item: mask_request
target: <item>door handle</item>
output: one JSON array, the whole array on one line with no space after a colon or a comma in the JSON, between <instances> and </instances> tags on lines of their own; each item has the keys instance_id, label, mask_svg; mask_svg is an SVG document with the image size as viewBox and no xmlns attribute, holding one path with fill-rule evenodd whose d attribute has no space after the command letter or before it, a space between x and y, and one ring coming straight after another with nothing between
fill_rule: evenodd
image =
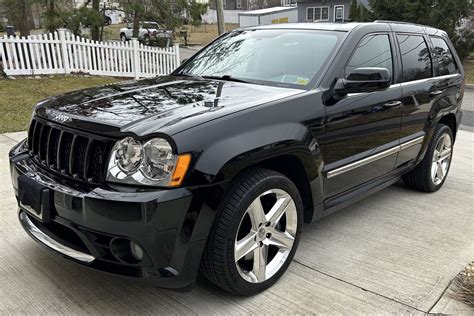
<instances>
[{"instance_id":1,"label":"door handle","mask_svg":"<svg viewBox=\"0 0 474 316\"><path fill-rule=\"evenodd\" d=\"M441 90L435 90L430 92L430 96L436 96L440 95L445 91Z\"/></svg>"},{"instance_id":2,"label":"door handle","mask_svg":"<svg viewBox=\"0 0 474 316\"><path fill-rule=\"evenodd\" d=\"M390 108L399 106L403 103L400 101L390 101L392 102L388 102L383 105L384 108Z\"/></svg>"}]
</instances>

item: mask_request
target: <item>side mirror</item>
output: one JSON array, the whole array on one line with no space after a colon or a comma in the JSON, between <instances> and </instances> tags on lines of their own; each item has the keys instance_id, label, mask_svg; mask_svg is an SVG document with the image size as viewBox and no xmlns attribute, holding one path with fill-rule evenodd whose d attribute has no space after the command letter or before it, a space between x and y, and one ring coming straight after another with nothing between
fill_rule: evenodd
<instances>
[{"instance_id":1,"label":"side mirror","mask_svg":"<svg viewBox=\"0 0 474 316\"><path fill-rule=\"evenodd\" d=\"M334 90L337 95L345 95L348 93L354 93L371 92L384 90L390 87L391 81L391 76L389 70L385 68L369 67L364 68L357 68L347 76L347 79L339 79L334 86Z\"/></svg>"}]
</instances>

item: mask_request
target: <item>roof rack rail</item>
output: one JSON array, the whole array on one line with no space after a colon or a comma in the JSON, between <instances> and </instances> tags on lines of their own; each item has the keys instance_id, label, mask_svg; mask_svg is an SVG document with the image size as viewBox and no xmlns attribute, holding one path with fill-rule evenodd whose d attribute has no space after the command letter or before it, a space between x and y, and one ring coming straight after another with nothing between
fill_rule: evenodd
<instances>
[{"instance_id":1,"label":"roof rack rail","mask_svg":"<svg viewBox=\"0 0 474 316\"><path fill-rule=\"evenodd\" d=\"M424 27L428 27L433 28L432 26L425 25L416 23L401 21L383 20L375 20L374 23L393 23L400 24L415 25Z\"/></svg>"}]
</instances>

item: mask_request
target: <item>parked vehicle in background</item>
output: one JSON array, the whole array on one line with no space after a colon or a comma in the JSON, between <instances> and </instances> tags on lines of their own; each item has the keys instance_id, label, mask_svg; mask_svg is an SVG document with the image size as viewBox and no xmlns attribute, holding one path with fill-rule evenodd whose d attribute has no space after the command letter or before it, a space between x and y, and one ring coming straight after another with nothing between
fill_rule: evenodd
<instances>
[{"instance_id":1,"label":"parked vehicle in background","mask_svg":"<svg viewBox=\"0 0 474 316\"><path fill-rule=\"evenodd\" d=\"M106 25L107 26L112 24L112 20L111 17L110 17L106 15L103 16L104 21L104 25Z\"/></svg>"},{"instance_id":2,"label":"parked vehicle in background","mask_svg":"<svg viewBox=\"0 0 474 316\"><path fill-rule=\"evenodd\" d=\"M19 205L19 220L32 238L70 259L92 268L130 277L152 279L158 286L181 289L192 287L199 271L218 287L242 295L256 294L273 285L288 268L297 248L304 222L313 222L403 179L410 188L425 192L435 192L442 187L449 171L457 132L462 116L461 106L464 93L464 69L446 33L430 27L394 22L371 23L323 24L316 23L271 25L234 30L214 41L188 60L169 76L100 87L68 94L43 101L35 107L27 138L10 151L12 183Z\"/></svg>"},{"instance_id":3,"label":"parked vehicle in background","mask_svg":"<svg viewBox=\"0 0 474 316\"><path fill-rule=\"evenodd\" d=\"M159 46L163 46L168 47L173 45L173 30L167 30L157 22L140 22L140 25L138 39L141 42L145 45L152 45L156 44ZM120 38L122 42L124 42L132 39L133 35L133 25L128 23L128 26L120 30Z\"/></svg>"}]
</instances>

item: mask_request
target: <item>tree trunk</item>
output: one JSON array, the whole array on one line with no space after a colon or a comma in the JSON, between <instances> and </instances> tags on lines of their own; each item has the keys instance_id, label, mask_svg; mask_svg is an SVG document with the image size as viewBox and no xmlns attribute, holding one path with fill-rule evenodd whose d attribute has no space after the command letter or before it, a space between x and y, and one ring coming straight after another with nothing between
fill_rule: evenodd
<instances>
[{"instance_id":1,"label":"tree trunk","mask_svg":"<svg viewBox=\"0 0 474 316\"><path fill-rule=\"evenodd\" d=\"M93 25L91 29L91 34L92 40L97 41L101 40L100 39L100 29L99 25ZM100 12L100 0L93 0L92 3L92 9L97 12Z\"/></svg>"},{"instance_id":2,"label":"tree trunk","mask_svg":"<svg viewBox=\"0 0 474 316\"><path fill-rule=\"evenodd\" d=\"M28 0L18 0L19 18L19 26L20 36L25 36L25 37L30 35L30 24L28 10L28 3L27 5Z\"/></svg>"},{"instance_id":3,"label":"tree trunk","mask_svg":"<svg viewBox=\"0 0 474 316\"><path fill-rule=\"evenodd\" d=\"M0 78L4 79L8 79L8 77L5 72L4 72L2 63L0 63Z\"/></svg>"},{"instance_id":4,"label":"tree trunk","mask_svg":"<svg viewBox=\"0 0 474 316\"><path fill-rule=\"evenodd\" d=\"M134 38L138 38L139 34L140 20L140 13L138 9L136 9L134 13L133 20L133 30L132 37Z\"/></svg>"}]
</instances>

